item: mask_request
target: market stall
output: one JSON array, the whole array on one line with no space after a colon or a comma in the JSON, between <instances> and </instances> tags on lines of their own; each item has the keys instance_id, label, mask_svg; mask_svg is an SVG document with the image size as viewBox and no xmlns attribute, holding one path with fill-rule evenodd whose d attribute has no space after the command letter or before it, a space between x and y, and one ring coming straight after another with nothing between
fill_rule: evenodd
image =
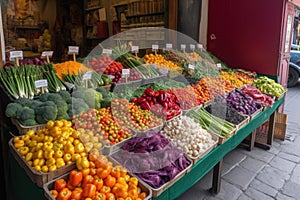
<instances>
[{"instance_id":1,"label":"market stall","mask_svg":"<svg viewBox=\"0 0 300 200\"><path fill-rule=\"evenodd\" d=\"M56 195L76 193L75 187L82 192L81 196L93 198L96 194L114 197L149 199L173 199L178 197L214 168L212 191L217 193L220 189L220 175L223 157L237 146L257 128L270 119L267 144L271 145L273 137L274 113L283 102L286 89L268 77L240 69L231 69L211 55L200 45L192 44L187 48L181 44L181 50L173 49L169 42L164 50L159 49L157 45L152 45L152 53L147 53L141 57L137 56L138 46L117 45L111 48L102 48L100 56L94 54L84 59L83 63L72 61L54 64L35 59L35 65L8 66L0 71L1 90L6 96L5 121L7 129L14 137L6 135L9 146L8 194L12 195L12 199L20 199L23 192L14 193L10 191L15 188L26 193L30 199L55 199ZM74 182L71 173L80 173L81 178ZM64 190L56 185L65 181ZM93 188L93 192L87 193L87 187ZM18 55L12 54L17 62Z\"/></svg>"}]
</instances>

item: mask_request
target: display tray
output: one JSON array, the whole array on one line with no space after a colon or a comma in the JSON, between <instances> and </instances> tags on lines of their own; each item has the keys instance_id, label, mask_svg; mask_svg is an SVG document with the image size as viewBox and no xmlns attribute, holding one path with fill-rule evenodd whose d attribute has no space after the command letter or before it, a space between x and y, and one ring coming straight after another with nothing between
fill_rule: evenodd
<instances>
[{"instance_id":1,"label":"display tray","mask_svg":"<svg viewBox=\"0 0 300 200\"><path fill-rule=\"evenodd\" d=\"M251 115L250 116L250 120L254 119L259 113L263 111L263 106Z\"/></svg>"},{"instance_id":2,"label":"display tray","mask_svg":"<svg viewBox=\"0 0 300 200\"><path fill-rule=\"evenodd\" d=\"M206 155L218 145L219 141L219 136L215 134L213 134L211 133L212 136L215 142L208 148L203 152L196 157L185 155L189 158L191 159L189 160L192 160L194 166L201 158L202 158Z\"/></svg>"},{"instance_id":3,"label":"display tray","mask_svg":"<svg viewBox=\"0 0 300 200\"><path fill-rule=\"evenodd\" d=\"M109 155L119 150L123 143L132 138L136 136L136 133L132 133L132 135L131 136L116 144L112 145L104 145L103 147L100 151L101 153L105 155Z\"/></svg>"},{"instance_id":4,"label":"display tray","mask_svg":"<svg viewBox=\"0 0 300 200\"><path fill-rule=\"evenodd\" d=\"M51 172L46 173L37 171L30 166L24 159L22 156L14 146L13 143L13 139L15 138L11 138L9 142L9 147L12 154L21 167L25 170L26 173L32 181L34 183L39 187L42 188L44 184L62 175L67 172L71 171L71 170L76 168L76 166L75 162L72 163L56 170Z\"/></svg>"},{"instance_id":5,"label":"display tray","mask_svg":"<svg viewBox=\"0 0 300 200\"><path fill-rule=\"evenodd\" d=\"M142 84L142 79L138 80L137 80L124 83L115 83L111 85L111 91L114 92L120 92L126 87L140 87Z\"/></svg>"},{"instance_id":6,"label":"display tray","mask_svg":"<svg viewBox=\"0 0 300 200\"><path fill-rule=\"evenodd\" d=\"M276 102L277 101L280 100L284 95L285 97L285 95L287 91L287 89L285 89L285 90L279 97L275 97Z\"/></svg>"},{"instance_id":7,"label":"display tray","mask_svg":"<svg viewBox=\"0 0 300 200\"><path fill-rule=\"evenodd\" d=\"M158 188L154 188L150 186L150 185L146 183L137 176L136 177L138 178L139 182L143 183L145 185L150 189L152 193L152 197L157 197L166 190L170 187L177 181L181 178L188 172L190 171L193 165L193 163L191 159L188 158L190 157L184 156L190 161L190 165L179 173L170 181L164 184ZM113 156L114 155L111 155L110 158L119 164L121 164L111 156ZM133 175L135 175L134 172ZM115 153L117 153L116 151Z\"/></svg>"},{"instance_id":8,"label":"display tray","mask_svg":"<svg viewBox=\"0 0 300 200\"><path fill-rule=\"evenodd\" d=\"M183 110L182 109L182 114L185 115L192 110L196 110L204 105L198 105L194 107L189 109Z\"/></svg>"},{"instance_id":9,"label":"display tray","mask_svg":"<svg viewBox=\"0 0 300 200\"><path fill-rule=\"evenodd\" d=\"M34 130L36 132L38 130L44 129L46 126L46 124L42 124L31 126L25 126L21 124L20 123L17 119L13 118L11 118L12 124L14 124L17 128L19 132L19 134L24 135L27 131L32 130Z\"/></svg>"},{"instance_id":10,"label":"display tray","mask_svg":"<svg viewBox=\"0 0 300 200\"><path fill-rule=\"evenodd\" d=\"M146 79L142 79L142 85L145 85L157 82L163 80L165 80L163 79L167 76L163 75L159 75L159 76Z\"/></svg>"},{"instance_id":11,"label":"display tray","mask_svg":"<svg viewBox=\"0 0 300 200\"><path fill-rule=\"evenodd\" d=\"M69 173L67 173L53 180L51 180L43 185L44 193L45 197L49 200L55 200L51 194L50 195L50 191L54 188L54 185L55 181L61 178L65 179L67 181L69 177ZM143 199L146 200L150 200L152 197L152 192L143 182L139 181L138 186L139 187L140 187L142 192L146 192L148 195ZM110 158L109 159L113 164L117 164L118 163L114 160ZM136 176L130 173L128 173L129 175L137 178Z\"/></svg>"}]
</instances>

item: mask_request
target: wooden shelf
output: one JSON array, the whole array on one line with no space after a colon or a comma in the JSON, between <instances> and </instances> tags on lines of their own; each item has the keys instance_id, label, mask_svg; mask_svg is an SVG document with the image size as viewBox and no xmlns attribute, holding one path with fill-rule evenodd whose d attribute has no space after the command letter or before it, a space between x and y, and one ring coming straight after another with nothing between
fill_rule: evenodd
<instances>
[{"instance_id":1,"label":"wooden shelf","mask_svg":"<svg viewBox=\"0 0 300 200\"><path fill-rule=\"evenodd\" d=\"M86 8L85 11L91 11L103 8L100 6L95 6L97 7Z\"/></svg>"},{"instance_id":2,"label":"wooden shelf","mask_svg":"<svg viewBox=\"0 0 300 200\"><path fill-rule=\"evenodd\" d=\"M126 18L141 17L152 16L159 15L163 15L166 13L164 12L157 12L155 13L142 14L130 15L126 16Z\"/></svg>"}]
</instances>

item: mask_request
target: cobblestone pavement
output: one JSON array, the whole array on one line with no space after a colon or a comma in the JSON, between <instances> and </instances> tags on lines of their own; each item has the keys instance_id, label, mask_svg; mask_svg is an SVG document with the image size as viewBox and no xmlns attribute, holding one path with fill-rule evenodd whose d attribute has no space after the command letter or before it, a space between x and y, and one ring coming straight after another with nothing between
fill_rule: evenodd
<instances>
[{"instance_id":1,"label":"cobblestone pavement","mask_svg":"<svg viewBox=\"0 0 300 200\"><path fill-rule=\"evenodd\" d=\"M207 191L211 187L212 171L208 174L195 185L177 199L181 200L263 200L275 199L282 200L300 200L300 85L288 89L285 104L284 113L288 114L288 120L286 137L285 141L275 139L270 150L264 150L256 147L250 152L243 148L238 147L224 157L221 186L221 191L216 196Z\"/></svg>"}]
</instances>

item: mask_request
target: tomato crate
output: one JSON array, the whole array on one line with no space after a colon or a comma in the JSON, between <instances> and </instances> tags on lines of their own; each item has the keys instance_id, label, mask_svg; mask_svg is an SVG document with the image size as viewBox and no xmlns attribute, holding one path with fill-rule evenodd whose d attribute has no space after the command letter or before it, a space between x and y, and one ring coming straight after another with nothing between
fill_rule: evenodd
<instances>
[{"instance_id":1,"label":"tomato crate","mask_svg":"<svg viewBox=\"0 0 300 200\"><path fill-rule=\"evenodd\" d=\"M19 132L19 134L24 135L27 131L32 130L34 130L36 132L38 130L44 129L46 126L46 124L42 124L31 126L25 126L21 124L20 123L17 119L13 118L11 118L12 123L16 126Z\"/></svg>"},{"instance_id":2,"label":"tomato crate","mask_svg":"<svg viewBox=\"0 0 300 200\"><path fill-rule=\"evenodd\" d=\"M44 193L45 197L49 200L55 200L55 199L50 193L51 190L54 189L54 184L56 180L63 178L64 180L68 181L69 177L69 173L66 173L60 176L55 179L51 180L43 185ZM142 192L146 192L148 194L145 199L146 200L150 200L152 197L152 191L143 183L139 181L138 186L139 187L140 187ZM109 157L109 161L110 161L114 164L119 164L116 161L110 158ZM129 175L138 178L130 173L128 173Z\"/></svg>"},{"instance_id":3,"label":"tomato crate","mask_svg":"<svg viewBox=\"0 0 300 200\"><path fill-rule=\"evenodd\" d=\"M14 146L13 143L13 139L15 138L11 138L9 142L9 147L12 154L21 167L25 170L26 173L32 181L34 183L39 187L42 188L45 183L50 181L58 177L67 172L71 171L71 170L76 168L76 166L75 162L72 163L56 170L51 172L46 173L39 171L37 171L30 166L25 160L22 156Z\"/></svg>"}]
</instances>

